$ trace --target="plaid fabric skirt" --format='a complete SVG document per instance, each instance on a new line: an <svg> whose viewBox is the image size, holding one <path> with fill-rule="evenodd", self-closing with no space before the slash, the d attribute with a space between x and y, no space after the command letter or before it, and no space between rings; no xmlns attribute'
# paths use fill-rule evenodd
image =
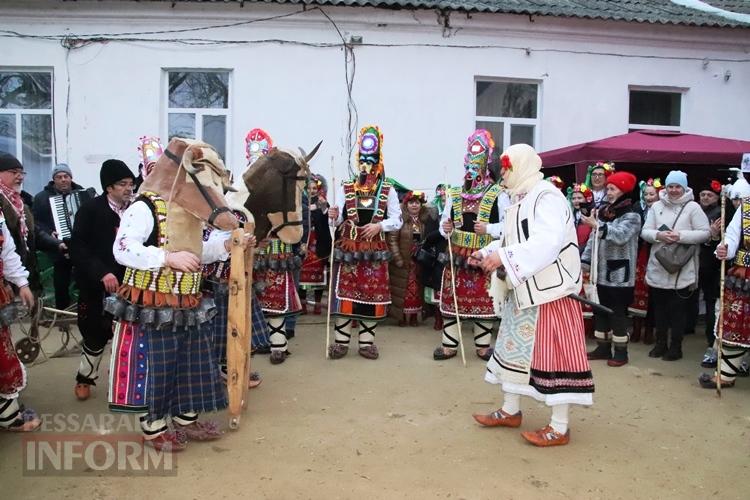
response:
<svg viewBox="0 0 750 500"><path fill-rule="evenodd" d="M149 357L148 382L146 401L150 420L192 412L202 413L216 411L226 408L227 401L217 362L210 340L210 328L208 323L188 329L166 330L146 330Z"/></svg>
<svg viewBox="0 0 750 500"><path fill-rule="evenodd" d="M218 293L213 293L213 297L216 305L217 313L215 317L209 322L209 327L212 333L211 338L216 358L221 365L226 365L227 326L228 318L228 293L221 293L220 289ZM268 326L260 305L253 291L253 297L251 311L252 328L251 345L253 350L270 345ZM222 286L214 283L214 291Z"/></svg>

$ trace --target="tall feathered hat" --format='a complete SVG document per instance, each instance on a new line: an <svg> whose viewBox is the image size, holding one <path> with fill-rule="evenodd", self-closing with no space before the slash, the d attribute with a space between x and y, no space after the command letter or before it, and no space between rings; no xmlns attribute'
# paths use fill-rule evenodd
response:
<svg viewBox="0 0 750 500"><path fill-rule="evenodd" d="M273 141L270 135L262 129L258 128L254 128L248 132L245 139L246 147L246 158L248 161L248 165L252 164L258 158L267 154L273 146Z"/></svg>

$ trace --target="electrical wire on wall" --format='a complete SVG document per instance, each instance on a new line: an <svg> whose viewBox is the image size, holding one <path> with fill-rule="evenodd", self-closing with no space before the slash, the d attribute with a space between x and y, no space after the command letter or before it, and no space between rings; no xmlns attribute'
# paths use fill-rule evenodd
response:
<svg viewBox="0 0 750 500"><path fill-rule="evenodd" d="M356 56L353 43L348 42L336 22L321 7L310 7L283 14L237 22L191 28L115 33L98 33L82 35L62 34L42 35L26 34L11 30L0 30L0 38L17 38L52 41L59 42L66 51L65 63L67 80L66 117L70 106L70 82L69 59L71 51L95 44L101 44L113 42L135 42L175 44L190 46L227 46L273 44L279 44L317 48L335 48L343 51L347 117L346 132L341 141L342 154L346 159L349 173L353 174L351 161L358 125L358 109L353 96L354 82L356 74ZM270 39L242 40L197 37L163 38L154 36L203 32L208 30L240 27L265 22L270 22L292 17L308 15L318 11L334 29L340 41L334 42L310 42L299 40L274 38ZM558 53L658 60L689 61L699 61L703 63L707 60L732 63L748 63L750 59L739 59L717 58L702 56L665 56L650 54L634 54L587 50L576 50L541 47L533 48L525 46L494 44L420 43L356 43L361 47L390 48L447 48L475 50L480 49L500 49L522 51L527 55L534 53ZM444 29L443 19L439 14L437 26ZM66 120L66 145L68 142L69 120Z"/></svg>

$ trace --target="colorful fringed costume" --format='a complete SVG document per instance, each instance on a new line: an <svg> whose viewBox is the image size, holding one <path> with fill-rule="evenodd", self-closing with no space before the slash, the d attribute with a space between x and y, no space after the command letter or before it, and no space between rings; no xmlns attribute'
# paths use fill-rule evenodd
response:
<svg viewBox="0 0 750 500"><path fill-rule="evenodd" d="M478 268L469 265L468 256L502 236L504 212L509 203L507 195L499 184L493 183L489 175L489 165L495 143L488 131L479 128L468 139L467 153L464 162L465 173L463 186L449 189L446 203L441 220L441 234L446 235L443 225L447 221L452 221L453 229L450 235L453 257L453 268L449 264L450 256L447 252L439 257L446 265L443 271L440 295L440 311L444 319L442 344L432 354L437 361L455 356L459 341L454 296L457 300L458 312L463 328L473 323L474 343L478 355L485 359L489 357L492 328L497 316L491 299L487 293L490 283L490 277ZM484 228L481 234L475 231L478 224Z"/></svg>
<svg viewBox="0 0 750 500"><path fill-rule="evenodd" d="M376 323L386 318L388 306L391 302L388 262L391 256L388 250L384 232L400 230L402 224L400 207L395 189L385 180L382 153L382 134L377 126L366 126L360 131L358 160L360 173L357 179L345 182L338 189L337 200L344 200L344 206L336 221L337 233L335 244L332 283L333 296L329 300L332 314L336 317L335 342L329 349L331 357L340 358L346 354L351 336L351 320L358 320L360 327L359 337L360 355L372 359L378 358L378 352L374 340ZM365 228L378 224L379 230L374 237L366 238L364 234Z"/></svg>

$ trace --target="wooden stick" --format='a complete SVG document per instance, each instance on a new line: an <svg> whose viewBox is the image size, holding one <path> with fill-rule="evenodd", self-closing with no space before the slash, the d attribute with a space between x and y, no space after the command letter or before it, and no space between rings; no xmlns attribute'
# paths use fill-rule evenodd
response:
<svg viewBox="0 0 750 500"><path fill-rule="evenodd" d="M718 317L718 327L716 330L715 341L717 348L717 366L715 378L716 378L716 386L717 396L721 399L721 373L722 351L723 323L724 301L724 292L726 265L726 259L722 259L720 263L720 294L719 301L720 309ZM721 245L725 245L725 226L726 198L725 189L722 189L721 198Z"/></svg>
<svg viewBox="0 0 750 500"><path fill-rule="evenodd" d="M451 274L452 293L454 305L454 310L459 337L459 344L461 356L464 367L466 367L466 361L462 333L462 328L458 308L458 304L456 294L456 288L455 275L454 260L451 239L452 233L448 238L449 260Z"/></svg>
<svg viewBox="0 0 750 500"><path fill-rule="evenodd" d="M231 237L231 265L229 285L227 336L227 387L229 403L228 410L230 419L229 427L234 430L238 429L243 405L247 398L249 371L250 343L250 330L251 326L248 293L248 285L253 278L246 278L245 271L245 249L242 245L244 237L244 230L240 228L233 231Z"/></svg>
<svg viewBox="0 0 750 500"><path fill-rule="evenodd" d="M459 337L459 345L462 361L465 368L466 366L466 361L462 333L462 328L458 308L456 293L454 260L451 239L452 233L448 237L449 261L450 267L452 291L454 306L454 310ZM447 174L447 166L444 165L444 182L446 191L448 189ZM446 206L449 201L452 203L452 199L449 200L446 196Z"/></svg>
<svg viewBox="0 0 750 500"><path fill-rule="evenodd" d="M326 330L325 349L325 358L329 359L329 352L328 347L330 344L330 326L331 318L332 296L333 290L332 286L334 261L335 235L335 221L329 220L329 230L331 234L331 248L329 258L329 266L327 308ZM333 191L333 204L329 204L329 206L335 206L336 200L336 190L334 164L334 157L331 155L331 182L328 187Z"/></svg>

